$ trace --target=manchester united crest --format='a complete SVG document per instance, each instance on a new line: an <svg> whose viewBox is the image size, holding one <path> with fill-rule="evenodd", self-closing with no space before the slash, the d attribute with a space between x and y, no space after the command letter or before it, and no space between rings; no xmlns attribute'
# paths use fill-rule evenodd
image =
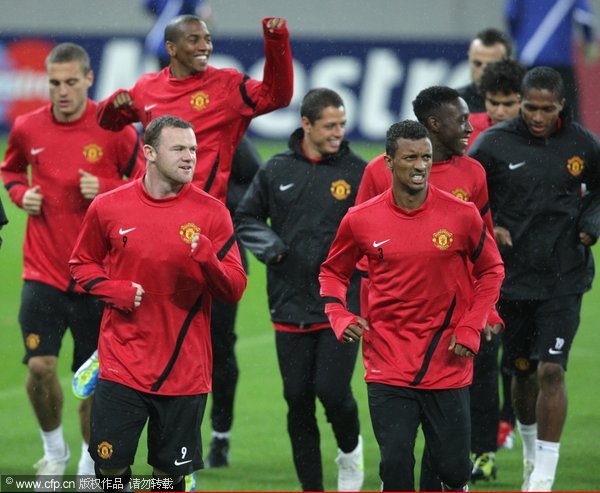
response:
<svg viewBox="0 0 600 493"><path fill-rule="evenodd" d="M185 224L180 227L179 233L182 240L187 244L191 244L195 235L196 234L201 232L201 228L194 224L190 222Z"/></svg>
<svg viewBox="0 0 600 493"><path fill-rule="evenodd" d="M434 244L438 249L443 250L447 250L452 244L454 240L453 237L453 233L445 229L441 229L433 234L432 240Z"/></svg>
<svg viewBox="0 0 600 493"><path fill-rule="evenodd" d="M26 347L30 350L34 350L38 348L40 343L40 339L39 335L34 333L31 333L27 335L25 342Z"/></svg>
<svg viewBox="0 0 600 493"><path fill-rule="evenodd" d="M459 199L465 201L469 202L469 196L467 192L463 189L461 188L457 188L451 191L452 194Z"/></svg>
<svg viewBox="0 0 600 493"><path fill-rule="evenodd" d="M96 144L89 144L84 147L83 152L84 157L88 162L92 163L96 163L102 158L103 154L103 148Z"/></svg>
<svg viewBox="0 0 600 493"><path fill-rule="evenodd" d="M193 94L190 99L190 103L193 109L199 111L206 109L210 102L209 95L205 92L201 91Z"/></svg>
<svg viewBox="0 0 600 493"><path fill-rule="evenodd" d="M344 200L350 195L351 191L351 185L343 179L341 179L331 183L330 190L334 198L338 200Z"/></svg>
<svg viewBox="0 0 600 493"><path fill-rule="evenodd" d="M520 371L524 371L528 370L530 366L530 361L526 358L521 358L523 357L515 359L514 364L516 369Z"/></svg>
<svg viewBox="0 0 600 493"><path fill-rule="evenodd" d="M584 161L578 156L572 156L567 162L567 168L570 174L576 177L582 173L584 169Z"/></svg>
<svg viewBox="0 0 600 493"><path fill-rule="evenodd" d="M98 446L97 449L98 454L100 458L105 459L110 459L113 453L113 445L106 441L102 441Z"/></svg>

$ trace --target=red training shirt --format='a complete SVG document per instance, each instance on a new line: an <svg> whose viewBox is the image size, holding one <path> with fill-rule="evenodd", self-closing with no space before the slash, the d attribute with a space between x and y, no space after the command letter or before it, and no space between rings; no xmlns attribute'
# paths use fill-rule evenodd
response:
<svg viewBox="0 0 600 493"><path fill-rule="evenodd" d="M468 140L467 151L471 146L479 134L487 129L492 126L491 120L487 112L481 113L471 113L469 117L469 121L473 129L473 131L470 135Z"/></svg>

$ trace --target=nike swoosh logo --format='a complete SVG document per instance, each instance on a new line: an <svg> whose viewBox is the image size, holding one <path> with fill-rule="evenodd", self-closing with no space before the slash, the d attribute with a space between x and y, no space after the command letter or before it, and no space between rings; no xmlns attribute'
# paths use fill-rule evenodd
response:
<svg viewBox="0 0 600 493"><path fill-rule="evenodd" d="M192 462L192 460L188 460L184 461L175 460L174 463L175 466L178 466L186 464Z"/></svg>
<svg viewBox="0 0 600 493"><path fill-rule="evenodd" d="M390 241L390 239L389 239L379 242L374 241L373 243L373 247L376 248L377 248L386 243Z"/></svg>
<svg viewBox="0 0 600 493"><path fill-rule="evenodd" d="M525 165L526 163L524 160L523 162L517 163L516 164L510 163L508 166L508 167L510 170L514 170L519 168Z"/></svg>
<svg viewBox="0 0 600 493"><path fill-rule="evenodd" d="M284 185L280 185L279 187L280 191L285 191L289 189L294 186L294 183L289 183L291 184Z"/></svg>
<svg viewBox="0 0 600 493"><path fill-rule="evenodd" d="M46 149L44 148L32 148L30 152L31 152L31 155L36 155L44 151Z"/></svg>
<svg viewBox="0 0 600 493"><path fill-rule="evenodd" d="M144 111L149 111L158 105L156 104L153 104L149 105L145 105L144 107Z"/></svg>
<svg viewBox="0 0 600 493"><path fill-rule="evenodd" d="M563 352L564 351L560 350L549 349L549 354L554 355L562 354Z"/></svg>
<svg viewBox="0 0 600 493"><path fill-rule="evenodd" d="M121 228L119 229L119 233L120 235L124 235L136 229L136 227L132 228L126 229Z"/></svg>

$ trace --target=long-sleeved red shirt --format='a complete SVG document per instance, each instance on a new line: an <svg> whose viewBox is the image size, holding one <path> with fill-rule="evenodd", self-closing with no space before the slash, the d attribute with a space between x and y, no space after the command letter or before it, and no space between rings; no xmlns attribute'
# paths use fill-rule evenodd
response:
<svg viewBox="0 0 600 493"><path fill-rule="evenodd" d="M58 121L53 117L51 104L34 111L18 117L10 133L5 158L0 167L3 181L11 199L17 206L22 207L23 196L30 187L39 186L43 199L40 215L28 217L23 250L24 264L23 279L46 283L64 291L74 286L69 270L68 261L86 211L91 201L84 198L80 190L80 169L99 177L100 192L105 192L123 184L123 176L135 177L144 173L145 162L139 139L134 128L129 125L117 133L111 132L101 128L96 121L96 103L88 99L85 113L76 121L64 123ZM31 183L28 175L28 167L31 167Z"/></svg>
<svg viewBox="0 0 600 493"><path fill-rule="evenodd" d="M160 200L153 198L145 192L142 178L130 184L96 198L87 213L70 262L73 278L90 293L103 299L107 304L101 326L99 342L100 378L115 381L141 391L169 395L190 395L209 392L211 388L212 358L210 327L210 309L212 297L230 303L239 301L247 282L235 240L230 215L224 204L188 183L175 197ZM135 290L131 282L139 283L144 289L141 305L134 309ZM201 233L201 241L192 255L191 243L195 233Z"/></svg>
<svg viewBox="0 0 600 493"><path fill-rule="evenodd" d="M293 95L293 70L289 34L285 25L271 32L266 28L266 18L263 22L266 61L262 83L232 69L217 69L211 66L204 72L180 79L172 77L169 66L158 73L144 75L129 92L133 98L134 106L119 110L114 108L113 103L116 96L124 90L119 90L99 105L98 120L102 127L113 130L118 130L128 123L139 121L146 127L153 118L168 114L180 117L192 123L198 141L197 164L194 179L194 184L224 202L234 152L253 118L288 105Z"/></svg>
<svg viewBox="0 0 600 493"><path fill-rule="evenodd" d="M320 274L321 294L327 301L326 310L335 333L340 340L346 328L358 318L347 310L343 302L350 277L359 258L366 256L368 260L370 330L363 333L363 354L366 381L399 386L429 389L459 388L469 385L472 379L472 358L461 358L448 349L453 334L456 341L474 352L478 351L481 331L484 327L490 310L497 300L504 274L502 261L496 245L473 204L461 201L429 184L427 199L419 209L408 211L395 205L391 188L387 192L351 209L343 219L326 261L322 265ZM468 262L474 264L471 275Z"/></svg>

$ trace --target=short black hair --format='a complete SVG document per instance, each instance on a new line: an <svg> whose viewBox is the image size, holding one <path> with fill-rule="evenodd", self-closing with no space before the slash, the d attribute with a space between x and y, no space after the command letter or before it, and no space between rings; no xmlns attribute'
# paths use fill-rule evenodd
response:
<svg viewBox="0 0 600 493"><path fill-rule="evenodd" d="M481 77L480 88L481 94L485 96L486 91L494 94L501 93L505 95L509 95L515 93L520 93L521 89L521 85L526 71L525 67L517 61L508 59L497 62L488 64L484 70Z"/></svg>
<svg viewBox="0 0 600 493"><path fill-rule="evenodd" d="M189 14L178 16L171 20L165 28L164 35L164 39L165 43L168 41L175 43L178 39L181 34L181 27L183 24L194 23L204 23L203 19L198 16Z"/></svg>
<svg viewBox="0 0 600 493"><path fill-rule="evenodd" d="M48 55L45 61L46 70L49 64L56 63L65 63L73 61L77 61L80 63L83 73L86 74L91 70L91 66L89 56L86 50L81 46L75 43L65 42L55 46Z"/></svg>
<svg viewBox="0 0 600 493"><path fill-rule="evenodd" d="M562 100L564 98L565 94L564 82L559 72L550 67L541 66L530 69L524 76L521 88L521 94L524 96L529 89L547 90L556 95L558 99Z"/></svg>
<svg viewBox="0 0 600 493"><path fill-rule="evenodd" d="M492 46L496 44L501 44L505 46L506 53L506 57L509 58L512 56L513 46L511 38L504 32L494 28L487 28L477 33L474 39L479 39L483 45L488 47Z"/></svg>
<svg viewBox="0 0 600 493"><path fill-rule="evenodd" d="M149 125L146 127L144 135L144 144L152 147L156 149L160 143L160 139L163 129L169 127L173 128L192 129L193 131L193 125L189 122L178 117L170 115L163 115L151 121Z"/></svg>
<svg viewBox="0 0 600 493"><path fill-rule="evenodd" d="M391 125L386 134L386 141L385 146L387 155L393 158L398 148L398 139L419 140L425 138L429 138L429 133L426 127L420 122L412 120L404 120Z"/></svg>
<svg viewBox="0 0 600 493"><path fill-rule="evenodd" d="M309 121L312 124L321 117L323 109L331 106L337 108L343 107L344 103L340 95L336 92L327 88L315 88L306 93L302 101L300 109L300 113L302 117L306 117Z"/></svg>
<svg viewBox="0 0 600 493"><path fill-rule="evenodd" d="M427 124L427 119L431 116L436 115L443 105L450 103L460 98L458 91L447 86L432 86L421 91L412 103L414 114L421 123L425 125Z"/></svg>

